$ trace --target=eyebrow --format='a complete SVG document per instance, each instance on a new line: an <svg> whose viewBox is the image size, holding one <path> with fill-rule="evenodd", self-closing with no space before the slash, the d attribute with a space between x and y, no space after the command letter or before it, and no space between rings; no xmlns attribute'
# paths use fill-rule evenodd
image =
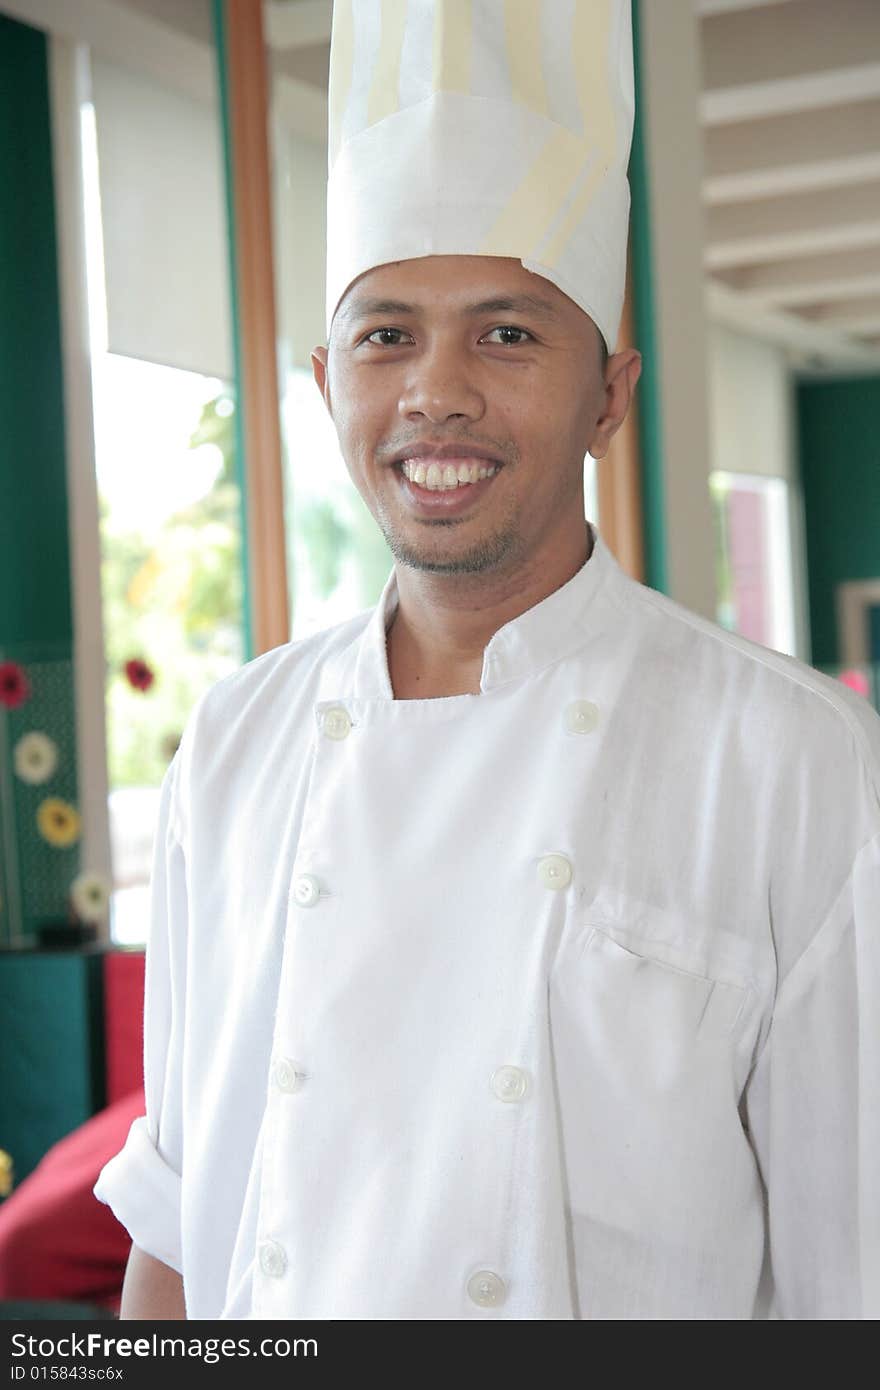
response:
<svg viewBox="0 0 880 1390"><path fill-rule="evenodd" d="M548 300L532 295L525 295L492 297L464 307L463 313L468 316L476 316L488 313L503 312L523 313L548 320L556 320L559 316L555 306ZM343 314L345 320L354 322L372 316L389 314L398 315L417 315L420 311L420 306L397 300L384 298L356 299Z"/></svg>

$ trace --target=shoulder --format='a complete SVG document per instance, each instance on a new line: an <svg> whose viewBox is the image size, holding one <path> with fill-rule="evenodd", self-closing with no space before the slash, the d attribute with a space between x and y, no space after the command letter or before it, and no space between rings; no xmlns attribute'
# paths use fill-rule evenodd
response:
<svg viewBox="0 0 880 1390"><path fill-rule="evenodd" d="M880 717L869 701L836 679L791 656L727 630L654 589L629 579L626 586L627 602L636 622L636 640L682 709L721 733L733 730L768 760L767 768L784 761L790 770L802 769L806 758L818 770L853 776L861 782L880 829Z"/></svg>
<svg viewBox="0 0 880 1390"><path fill-rule="evenodd" d="M204 767L209 750L212 762L220 761L226 744L234 741L236 748L247 747L250 740L258 741L280 722L289 726L291 719L313 699L325 664L346 650L363 632L373 612L373 608L366 608L350 618L305 637L290 641L252 659L209 686L196 701L187 718L177 758L180 764L180 778L185 781L194 756L198 757L200 767Z"/></svg>
<svg viewBox="0 0 880 1390"><path fill-rule="evenodd" d="M343 651L360 636L374 611L370 606L349 618L310 635L281 645L247 662L212 685L198 703L213 712L230 704L236 707L265 689L318 669L323 662Z"/></svg>

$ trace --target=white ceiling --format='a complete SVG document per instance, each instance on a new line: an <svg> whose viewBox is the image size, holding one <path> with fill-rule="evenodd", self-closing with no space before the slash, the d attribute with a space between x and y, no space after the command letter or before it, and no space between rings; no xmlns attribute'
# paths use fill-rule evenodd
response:
<svg viewBox="0 0 880 1390"><path fill-rule="evenodd" d="M704 135L705 272L711 313L789 345L801 362L880 364L880 0L693 0L699 18L702 64L702 95L698 116ZM264 12L274 71L326 93L332 0L265 0ZM116 0L196 37L211 41L210 0Z"/></svg>
<svg viewBox="0 0 880 1390"><path fill-rule="evenodd" d="M705 268L713 291L735 295L746 323L749 313L793 319L792 332L800 341L880 348L880 0L695 0L700 19L703 84L700 116L704 134Z"/></svg>

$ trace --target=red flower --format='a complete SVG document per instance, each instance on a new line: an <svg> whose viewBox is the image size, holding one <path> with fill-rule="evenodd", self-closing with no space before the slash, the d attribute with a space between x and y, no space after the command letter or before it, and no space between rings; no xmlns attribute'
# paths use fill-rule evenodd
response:
<svg viewBox="0 0 880 1390"><path fill-rule="evenodd" d="M0 662L0 704L10 709L16 708L25 703L31 694L30 684L23 668L14 662Z"/></svg>
<svg viewBox="0 0 880 1390"><path fill-rule="evenodd" d="M125 673L132 687L142 691L148 690L154 682L155 676L148 664L141 659L135 658L125 662Z"/></svg>

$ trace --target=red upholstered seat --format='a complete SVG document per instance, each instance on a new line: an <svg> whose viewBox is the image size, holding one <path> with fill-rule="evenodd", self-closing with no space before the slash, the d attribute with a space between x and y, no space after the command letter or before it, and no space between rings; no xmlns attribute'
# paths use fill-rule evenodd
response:
<svg viewBox="0 0 880 1390"><path fill-rule="evenodd" d="M53 1146L29 1176L0 1205L0 1299L60 1299L83 1300L118 1311L123 1275L131 1243L127 1231L118 1223L109 1208L95 1199L92 1189L102 1166L122 1147L132 1121L144 1112L144 1094L141 1086L107 1107Z"/></svg>
<svg viewBox="0 0 880 1390"><path fill-rule="evenodd" d="M145 968L144 951L116 950L105 954L103 965L106 1060L106 1096L108 1105L143 1085L143 1011Z"/></svg>
<svg viewBox="0 0 880 1390"><path fill-rule="evenodd" d="M143 1070L143 1005L145 959L143 951L113 950L104 955L103 968L107 1107L56 1143L0 1206L0 1298L10 1300L35 1299L82 1301L118 1311L131 1240L110 1209L95 1198L92 1189L102 1167L123 1145L133 1119L144 1113Z"/></svg>

